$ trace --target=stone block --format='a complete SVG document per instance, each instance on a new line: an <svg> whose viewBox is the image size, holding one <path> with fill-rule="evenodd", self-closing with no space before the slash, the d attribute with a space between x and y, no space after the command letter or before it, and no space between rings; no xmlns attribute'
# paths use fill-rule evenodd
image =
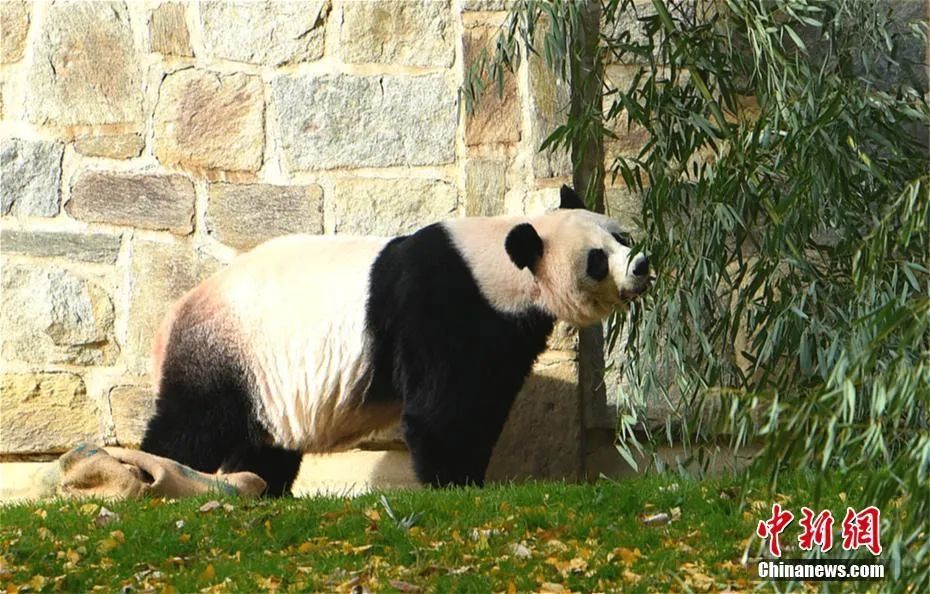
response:
<svg viewBox="0 0 930 594"><path fill-rule="evenodd" d="M516 0L463 0L462 7L464 11L500 11L509 10L516 4Z"/></svg>
<svg viewBox="0 0 930 594"><path fill-rule="evenodd" d="M37 257L66 258L70 260L106 264L114 264L117 258L121 240L120 236L92 233L88 234L64 232L1 230L0 235L0 249L5 254L20 254Z"/></svg>
<svg viewBox="0 0 930 594"><path fill-rule="evenodd" d="M492 456L486 479L493 481L522 480L529 478L578 480L582 474L583 454L581 447L582 420L580 411L577 366L574 361L559 358L549 359L544 355L535 367L516 400Z"/></svg>
<svg viewBox="0 0 930 594"><path fill-rule="evenodd" d="M531 146L534 152L532 159L532 171L535 178L567 177L572 171L570 154L566 151L561 149L555 152L545 151L539 152L538 148L558 127L567 121L570 107L570 86L549 69L543 57L535 54L528 58L530 126L529 134ZM542 34L537 34L537 38L542 38Z"/></svg>
<svg viewBox="0 0 930 594"><path fill-rule="evenodd" d="M504 214L505 210L506 178L507 165L504 161L493 159L469 158L465 166L465 215L470 216L494 216Z"/></svg>
<svg viewBox="0 0 930 594"><path fill-rule="evenodd" d="M605 210L608 216L619 222L624 229L631 231L637 230L641 216L641 195L623 185L605 187Z"/></svg>
<svg viewBox="0 0 930 594"><path fill-rule="evenodd" d="M32 374L3 374L0 378L0 402L3 413L0 417L0 453L57 453L65 451L80 441L102 441L102 426L94 404L87 394L84 383L80 376L70 373L36 373Z"/></svg>
<svg viewBox="0 0 930 594"><path fill-rule="evenodd" d="M186 24L185 7L182 3L169 2L160 5L150 13L148 25L149 29L150 51L169 56L193 57L193 53L190 46L189 32ZM248 27L240 27L240 29L251 29Z"/></svg>
<svg viewBox="0 0 930 594"><path fill-rule="evenodd" d="M126 159L138 157L144 148L144 140L141 134L133 133L111 136L99 136L75 139L74 147L77 152L87 156L117 159Z"/></svg>
<svg viewBox="0 0 930 594"><path fill-rule="evenodd" d="M155 396L151 388L147 386L133 385L120 385L112 388L108 395L117 443L122 446L137 446L141 443L148 421L155 412Z"/></svg>
<svg viewBox="0 0 930 594"><path fill-rule="evenodd" d="M453 30L449 0L380 0L375 3L349 1L342 3L342 18L340 36L342 60L347 63L386 63L410 66L443 68L451 66L454 57Z"/></svg>
<svg viewBox="0 0 930 594"><path fill-rule="evenodd" d="M457 197L455 187L445 181L414 179L381 179L356 178L336 180L332 200L334 209L336 233L346 234L391 236L413 231L427 224L447 219L454 215L457 205Z"/></svg>
<svg viewBox="0 0 930 594"><path fill-rule="evenodd" d="M143 84L140 65L136 57L129 17L125 2L57 2L48 5L28 79L26 110L29 119L32 123L65 126L84 125L133 124L141 126Z"/></svg>
<svg viewBox="0 0 930 594"><path fill-rule="evenodd" d="M622 156L627 157L637 155L641 149L649 140L648 130L638 124L631 125L625 109L610 121L605 121L605 125L612 130L617 138L605 138L605 167L609 171L616 158ZM640 67L623 65L621 66L608 66L605 72L605 83L608 88L622 92L628 91ZM606 117L614 99L615 95L609 95L604 98L603 110Z"/></svg>
<svg viewBox="0 0 930 594"><path fill-rule="evenodd" d="M142 376L148 374L152 344L156 332L171 304L200 281L219 269L220 265L216 260L200 254L184 244L136 240L132 244L131 276L134 280L130 293L128 338L124 350L124 363L129 372Z"/></svg>
<svg viewBox="0 0 930 594"><path fill-rule="evenodd" d="M577 351L578 345L578 329L570 324L558 321L555 325L548 342L548 349L552 351L567 351L573 354Z"/></svg>
<svg viewBox="0 0 930 594"><path fill-rule="evenodd" d="M325 74L301 76L282 76L271 82L285 157L291 169L306 170L346 167L380 167L402 165L435 165L453 162L455 155L454 141L457 123L456 90L443 73L418 76L383 75L379 76L360 76L345 74Z"/></svg>
<svg viewBox="0 0 930 594"><path fill-rule="evenodd" d="M119 351L114 335L114 305L107 291L96 282L67 269L52 265L42 267L32 263L21 263L8 259L3 262L2 287L2 311L0 315L3 331L0 341L0 353L5 361L17 361L35 364L107 365L114 361Z"/></svg>
<svg viewBox="0 0 930 594"><path fill-rule="evenodd" d="M264 148L264 93L261 78L240 73L224 74L201 70L187 69L168 75L162 83L155 111L155 155L161 163L194 171L212 170L256 172L261 166ZM309 105L302 105L302 109L307 110Z"/></svg>
<svg viewBox="0 0 930 594"><path fill-rule="evenodd" d="M514 143L519 141L521 136L521 123L520 104L514 74L506 73L499 93L497 82L492 80L479 98L474 114L466 115L466 128L465 132L466 144L470 146L483 144L504 143ZM483 50L487 50L489 57L493 58L494 43L501 29L495 27L476 27L464 31L464 60L467 70L480 59Z"/></svg>
<svg viewBox="0 0 930 594"><path fill-rule="evenodd" d="M325 24L330 2L325 1L236 1L220 0L201 3L200 14L206 52L212 56L233 61L273 66L317 60L323 56Z"/></svg>
<svg viewBox="0 0 930 594"><path fill-rule="evenodd" d="M22 58L30 23L30 7L25 1L7 0L0 4L0 21L2 25L0 29L0 63L4 64L17 62Z"/></svg>
<svg viewBox="0 0 930 594"><path fill-rule="evenodd" d="M182 175L144 175L98 172L86 172L75 183L65 210L72 216L84 221L105 223L157 230L167 230L180 235L189 234L193 229L194 203L194 190L192 182Z"/></svg>
<svg viewBox="0 0 930 594"><path fill-rule="evenodd" d="M210 185L206 222L209 233L224 244L240 249L247 249L273 237L294 233L304 233L319 234L323 232L323 192L319 185L297 186L278 186L266 184L235 184L219 183Z"/></svg>
<svg viewBox="0 0 930 594"><path fill-rule="evenodd" d="M55 216L60 210L60 186L63 145L56 142L35 141L16 138L3 138L0 153L0 170L2 170L2 186L0 190L0 209L3 215L12 214L16 216Z"/></svg>

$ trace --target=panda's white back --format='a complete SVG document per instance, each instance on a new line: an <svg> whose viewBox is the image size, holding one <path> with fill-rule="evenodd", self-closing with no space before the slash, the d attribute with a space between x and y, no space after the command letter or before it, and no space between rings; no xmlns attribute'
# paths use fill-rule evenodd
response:
<svg viewBox="0 0 930 594"><path fill-rule="evenodd" d="M278 446L310 452L335 450L351 446L355 441L391 421L396 413L370 408L370 414L360 415L358 410L372 377L365 317L370 268L389 238L293 235L272 240L241 256L194 291L206 290L220 317L227 317L223 327L234 329L236 336L230 338L240 343L262 399L260 417Z"/></svg>

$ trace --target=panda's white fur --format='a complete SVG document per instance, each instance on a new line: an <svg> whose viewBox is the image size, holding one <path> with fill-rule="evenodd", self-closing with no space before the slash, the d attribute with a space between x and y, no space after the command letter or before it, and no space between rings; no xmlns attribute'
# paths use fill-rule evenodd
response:
<svg viewBox="0 0 930 594"><path fill-rule="evenodd" d="M414 429L424 416L444 417L443 406L456 410L454 391L463 390L462 398L482 398L503 390L488 407L489 426L501 425L518 387L544 343L555 318L579 325L594 323L645 288L646 280L630 271L629 248L615 238L621 227L606 216L571 208L533 217L465 218L446 222L405 239L295 235L272 240L243 255L185 295L171 311L156 340L153 374L159 388L159 407L142 447L206 470L234 470L275 463L281 452L326 452L348 447L370 432L395 422L404 409L411 449L423 480L440 484L483 480L483 467L467 453L449 452L449 473L429 459L442 447L426 445L419 455L417 441L432 429ZM241 427L245 454L194 452L176 426L186 401L204 407L212 418ZM468 323L456 316L474 316L475 324L515 340L513 353L501 351L499 369L488 370L489 359L482 352L458 353L456 339L478 351L498 348L494 345L480 346L481 335L471 336ZM518 267L505 244L515 227L530 224L541 241L542 253L533 266ZM440 288L423 288L434 293L421 312L403 305L436 276L446 273L465 293L476 288L482 300L449 294L447 308ZM610 272L602 281L585 275L586 260L592 248L605 252ZM283 480L270 471L275 493L290 486L293 457L288 456ZM449 385L459 374L483 372L469 368L468 356L492 375L487 380L465 376ZM440 357L430 364L407 361L423 346L421 358ZM215 441L235 450L235 431ZM441 265L427 280L418 280L419 269ZM200 371L212 365L202 380L186 370L190 366ZM227 411L216 408L215 398L229 398ZM458 419L442 418L436 425L458 426ZM444 341L443 326L450 328L449 344ZM466 268L456 271L456 253ZM480 443L480 459L489 445ZM404 392L429 391L418 397ZM496 441L496 431L483 440Z"/></svg>

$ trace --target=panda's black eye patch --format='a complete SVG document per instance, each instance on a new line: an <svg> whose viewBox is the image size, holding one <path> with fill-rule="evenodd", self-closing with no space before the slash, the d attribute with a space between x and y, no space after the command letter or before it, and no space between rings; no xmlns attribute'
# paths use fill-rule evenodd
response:
<svg viewBox="0 0 930 594"><path fill-rule="evenodd" d="M622 245L626 247L631 247L633 242L631 237L628 233L622 232L620 233L613 233L612 236Z"/></svg>
<svg viewBox="0 0 930 594"><path fill-rule="evenodd" d="M608 273L608 258L603 249L592 249L588 252L587 267L587 274L593 279L597 281L601 281L605 279Z"/></svg>

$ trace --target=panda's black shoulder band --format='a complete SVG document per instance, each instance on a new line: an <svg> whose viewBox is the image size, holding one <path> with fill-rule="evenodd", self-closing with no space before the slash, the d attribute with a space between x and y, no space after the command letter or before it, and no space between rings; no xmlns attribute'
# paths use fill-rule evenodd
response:
<svg viewBox="0 0 930 594"><path fill-rule="evenodd" d="M522 223L514 227L508 234L505 241L505 249L513 262L519 269L528 268L534 273L537 264L543 253L543 242L534 227L528 223Z"/></svg>

